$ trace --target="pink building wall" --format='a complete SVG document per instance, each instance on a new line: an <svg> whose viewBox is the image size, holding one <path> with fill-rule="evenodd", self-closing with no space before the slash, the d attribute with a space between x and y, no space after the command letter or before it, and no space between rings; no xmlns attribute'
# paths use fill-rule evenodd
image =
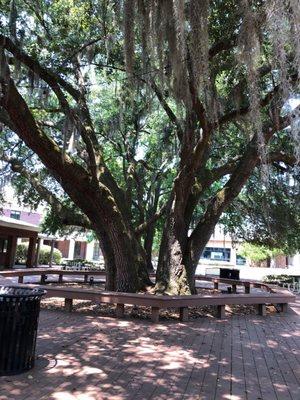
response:
<svg viewBox="0 0 300 400"><path fill-rule="evenodd" d="M20 211L20 220L35 225L39 225L41 221L42 217L41 214L32 212L27 212L18 210L8 209L3 209L3 215L7 217L10 217L11 215L11 211Z"/></svg>

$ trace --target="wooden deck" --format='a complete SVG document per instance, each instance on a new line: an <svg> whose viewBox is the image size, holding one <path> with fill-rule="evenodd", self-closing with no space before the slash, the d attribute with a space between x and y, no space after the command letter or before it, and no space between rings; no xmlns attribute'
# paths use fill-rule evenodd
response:
<svg viewBox="0 0 300 400"><path fill-rule="evenodd" d="M191 400L201 399L228 400L300 400L300 297L296 303L292 304L287 313L263 317L254 315L242 316L235 316L222 320L207 317L184 323L168 321L153 325L148 321L128 319L121 320L114 318L76 312L70 314L63 311L41 311L37 351L39 356L34 370L20 376L0 378L0 400L115 400L120 399L143 400L147 399L168 400L176 399Z"/></svg>

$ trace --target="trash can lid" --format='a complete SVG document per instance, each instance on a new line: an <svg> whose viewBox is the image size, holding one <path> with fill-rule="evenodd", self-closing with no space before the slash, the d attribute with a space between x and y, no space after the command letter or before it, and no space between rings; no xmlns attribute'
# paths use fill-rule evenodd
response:
<svg viewBox="0 0 300 400"><path fill-rule="evenodd" d="M0 286L0 298L3 297L7 298L8 297L36 297L36 296L40 297L46 294L46 290L38 288L21 288L17 286Z"/></svg>

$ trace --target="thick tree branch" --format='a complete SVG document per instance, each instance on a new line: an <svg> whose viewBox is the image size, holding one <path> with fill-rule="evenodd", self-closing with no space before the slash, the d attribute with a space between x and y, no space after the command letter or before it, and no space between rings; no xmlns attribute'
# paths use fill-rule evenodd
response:
<svg viewBox="0 0 300 400"><path fill-rule="evenodd" d="M0 122L6 126L12 131L15 131L15 127L10 118L8 114L5 110L5 109L1 107L0 110Z"/></svg>
<svg viewBox="0 0 300 400"><path fill-rule="evenodd" d="M190 237L189 243L190 242L192 253L192 257L196 259L200 256L199 251L208 240L220 216L227 206L240 192L255 167L259 162L260 158L257 144L258 138L256 134L249 144L243 156L239 161L231 175L230 179L211 201L203 217L199 222ZM267 144L275 132L286 127L289 123L288 119L282 119L279 127L267 128L264 135L265 143Z"/></svg>
<svg viewBox="0 0 300 400"><path fill-rule="evenodd" d="M138 226L135 230L136 235L140 235L145 232L148 228L148 227L152 225L164 214L168 207L168 202L161 207L159 211L156 212L153 216L143 223Z"/></svg>
<svg viewBox="0 0 300 400"><path fill-rule="evenodd" d="M75 124L77 126L86 145L89 156L91 170L94 177L99 178L101 182L105 184L120 201L118 205L123 212L129 214L124 199L124 194L122 190L118 185L110 172L105 165L103 160L100 156L101 152L96 135L94 131L92 122L86 102L82 102L82 95L81 91L76 89L57 74L50 70L42 66L39 62L28 55L24 52L8 38L0 34L0 47L5 48L14 55L14 57L23 63L37 74L49 85L57 96L62 108L64 112ZM82 122L70 107L61 87L65 89L76 101L80 106L82 113L85 117L85 121Z"/></svg>
<svg viewBox="0 0 300 400"><path fill-rule="evenodd" d="M14 43L8 38L0 34L0 45L12 53L16 59L23 63L35 73L49 85L56 95L58 99L62 109L66 115L78 129L86 146L90 161L90 165L89 166L94 177L98 179L99 175L98 170L99 156L95 151L93 144L97 144L97 140L92 128L91 121L88 114L87 118L89 123L88 125L83 124L76 114L71 108L65 95L61 88L62 87L80 104L82 104L82 93L76 89L57 74L42 66L41 66L39 62L28 55L24 52ZM87 107L81 107L85 109L85 115L87 112Z"/></svg>
<svg viewBox="0 0 300 400"><path fill-rule="evenodd" d="M177 129L177 134L180 141L182 140L183 135L183 131L180 123L175 114L170 107L166 101L163 94L153 79L150 84L150 85L164 110L172 123L174 124Z"/></svg>
<svg viewBox="0 0 300 400"><path fill-rule="evenodd" d="M13 54L14 57L25 65L34 72L52 88L54 88L59 85L63 88L77 101L80 97L80 92L58 74L47 68L43 66L35 59L27 54L21 49L10 39L4 35L0 34L0 47L4 48L8 51Z"/></svg>
<svg viewBox="0 0 300 400"><path fill-rule="evenodd" d="M251 109L250 105L249 105L233 110L224 115L219 119L218 123L219 127L226 123L230 122L236 119L237 118L244 116L250 113ZM270 104L273 99L280 93L281 85L278 85L274 87L272 91L268 92L265 97L261 99L260 103L260 107L263 108ZM296 82L298 78L298 74L295 74L291 76L291 82ZM268 70L267 66L265 71L264 69L264 73Z"/></svg>
<svg viewBox="0 0 300 400"><path fill-rule="evenodd" d="M213 44L211 48L209 50L209 56L210 60L221 52L224 51L232 49L233 47L237 45L238 34L234 34L229 38L225 38Z"/></svg>

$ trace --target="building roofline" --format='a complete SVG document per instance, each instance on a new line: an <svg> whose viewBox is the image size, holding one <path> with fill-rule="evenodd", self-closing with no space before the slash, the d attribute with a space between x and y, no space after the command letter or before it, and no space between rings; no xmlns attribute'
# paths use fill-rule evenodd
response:
<svg viewBox="0 0 300 400"><path fill-rule="evenodd" d="M0 216L0 226L5 227L17 229L30 231L35 232L40 232L40 227L36 225L30 224L30 223L19 220L1 215Z"/></svg>

